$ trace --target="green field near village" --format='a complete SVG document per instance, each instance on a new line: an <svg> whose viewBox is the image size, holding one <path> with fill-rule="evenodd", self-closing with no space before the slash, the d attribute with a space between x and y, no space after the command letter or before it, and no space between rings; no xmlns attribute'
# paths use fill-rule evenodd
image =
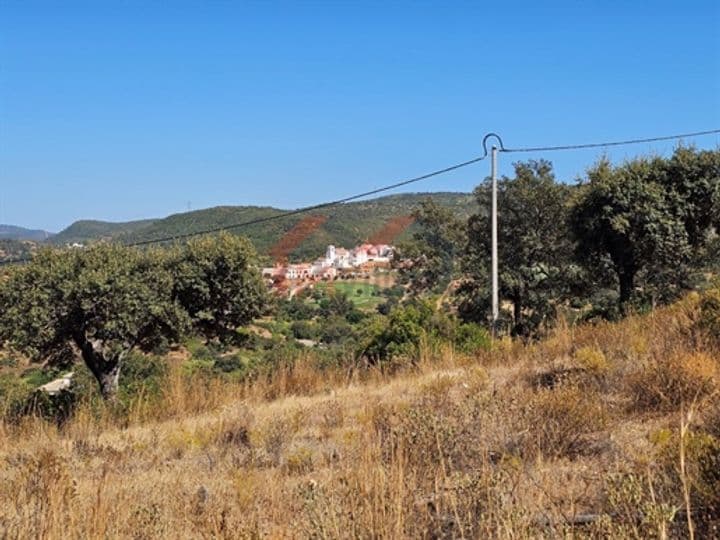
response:
<svg viewBox="0 0 720 540"><path fill-rule="evenodd" d="M357 308L364 309L373 309L385 300L380 293L382 287L359 280L357 281L339 281L327 283L327 282L320 283L315 286L315 290L323 292L331 290L337 293L343 293L347 295L348 299L352 301ZM311 294L309 301L313 303L318 303Z"/></svg>

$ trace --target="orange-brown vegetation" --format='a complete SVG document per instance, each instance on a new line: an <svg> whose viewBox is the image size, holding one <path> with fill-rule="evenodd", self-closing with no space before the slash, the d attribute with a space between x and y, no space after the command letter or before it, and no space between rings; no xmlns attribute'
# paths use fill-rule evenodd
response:
<svg viewBox="0 0 720 540"><path fill-rule="evenodd" d="M395 239L401 234L413 223L415 218L411 215L406 215L402 216L398 216L391 219L378 231L368 240L368 243L375 245L382 244L392 244Z"/></svg>
<svg viewBox="0 0 720 540"><path fill-rule="evenodd" d="M324 215L312 215L303 218L287 232L285 233L275 245L270 248L270 254L275 262L280 263L286 262L290 253L323 224L327 221L328 217Z"/></svg>
<svg viewBox="0 0 720 540"><path fill-rule="evenodd" d="M174 368L160 403L145 403L142 396L122 415L105 408L82 407L62 428L37 419L0 426L0 536L11 538L242 538L246 537L379 538L533 538L542 537L641 538L686 537L691 526L697 538L717 536L720 499L720 407L716 404L720 382L717 342L704 321L710 319L696 294L673 306L615 323L559 328L544 341L528 345L499 339L492 350L470 358L451 351L422 351L418 363L389 373L371 369L351 371L319 367L311 353L268 377L245 384L188 377Z"/></svg>

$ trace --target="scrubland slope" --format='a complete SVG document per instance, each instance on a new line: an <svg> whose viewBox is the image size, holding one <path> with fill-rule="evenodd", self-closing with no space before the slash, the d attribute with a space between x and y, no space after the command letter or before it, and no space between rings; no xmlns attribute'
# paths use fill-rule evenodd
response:
<svg viewBox="0 0 720 540"><path fill-rule="evenodd" d="M687 537L691 526L698 538L717 536L720 501L720 362L714 338L712 306L694 295L673 306L615 323L557 329L547 340L531 345L502 341L478 357L458 356L450 350L425 351L415 363L385 373L373 369L350 372L320 368L309 358L252 384L201 381L173 373L160 405L144 403L142 397L121 417L108 410L82 408L61 429L39 420L0 426L0 534L9 538L173 538L304 537L327 538L386 537L598 537Z"/></svg>

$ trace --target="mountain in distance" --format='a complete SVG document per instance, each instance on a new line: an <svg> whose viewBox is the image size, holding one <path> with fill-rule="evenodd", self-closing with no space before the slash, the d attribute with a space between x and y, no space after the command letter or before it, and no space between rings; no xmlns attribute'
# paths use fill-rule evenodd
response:
<svg viewBox="0 0 720 540"><path fill-rule="evenodd" d="M441 192L437 193L415 193L391 195L373 199L352 202L231 229L235 233L248 237L261 255L269 256L281 240L291 260L305 260L322 255L328 244L349 247L368 240L382 238L387 242L397 242L408 238L414 226L404 227L410 220L397 219L411 214L422 201L430 199L441 206L452 208L459 217L467 217L479 210L473 195L466 193ZM114 223L98 221L77 221L51 239L53 244L84 243L103 239L129 243L164 239L211 229L216 229L281 215L288 211L271 207L249 206L221 206L176 214L160 219Z"/></svg>
<svg viewBox="0 0 720 540"><path fill-rule="evenodd" d="M42 230L34 230L12 225L0 224L0 239L5 240L30 241L38 242L47 240L53 236L53 233Z"/></svg>
<svg viewBox="0 0 720 540"><path fill-rule="evenodd" d="M108 222L96 220L84 220L76 221L68 227L52 237L49 241L53 244L60 245L79 243L97 240L107 240L114 239L117 235L125 234L150 225L155 221L151 219L126 222Z"/></svg>

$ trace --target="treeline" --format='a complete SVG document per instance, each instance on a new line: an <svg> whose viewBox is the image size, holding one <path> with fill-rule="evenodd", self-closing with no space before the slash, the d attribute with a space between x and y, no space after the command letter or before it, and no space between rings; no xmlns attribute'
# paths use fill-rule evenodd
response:
<svg viewBox="0 0 720 540"><path fill-rule="evenodd" d="M616 318L632 310L643 310L674 299L697 284L704 270L717 263L720 216L720 151L679 147L670 158L642 157L614 166L606 159L599 160L575 186L556 181L550 162L542 160L514 163L515 176L500 178L498 186L501 329L520 336L536 335L555 321L560 311L582 318ZM414 295L452 291L451 302L464 320L487 322L490 306L490 201L490 185L488 180L473 192L482 211L465 220L458 219L448 210L426 201L415 214L422 229L400 252L406 260L399 265L405 282Z"/></svg>
<svg viewBox="0 0 720 540"><path fill-rule="evenodd" d="M24 241L13 239L4 239L0 238L0 263L4 262L8 262L29 257L36 245L34 242L28 241Z"/></svg>

